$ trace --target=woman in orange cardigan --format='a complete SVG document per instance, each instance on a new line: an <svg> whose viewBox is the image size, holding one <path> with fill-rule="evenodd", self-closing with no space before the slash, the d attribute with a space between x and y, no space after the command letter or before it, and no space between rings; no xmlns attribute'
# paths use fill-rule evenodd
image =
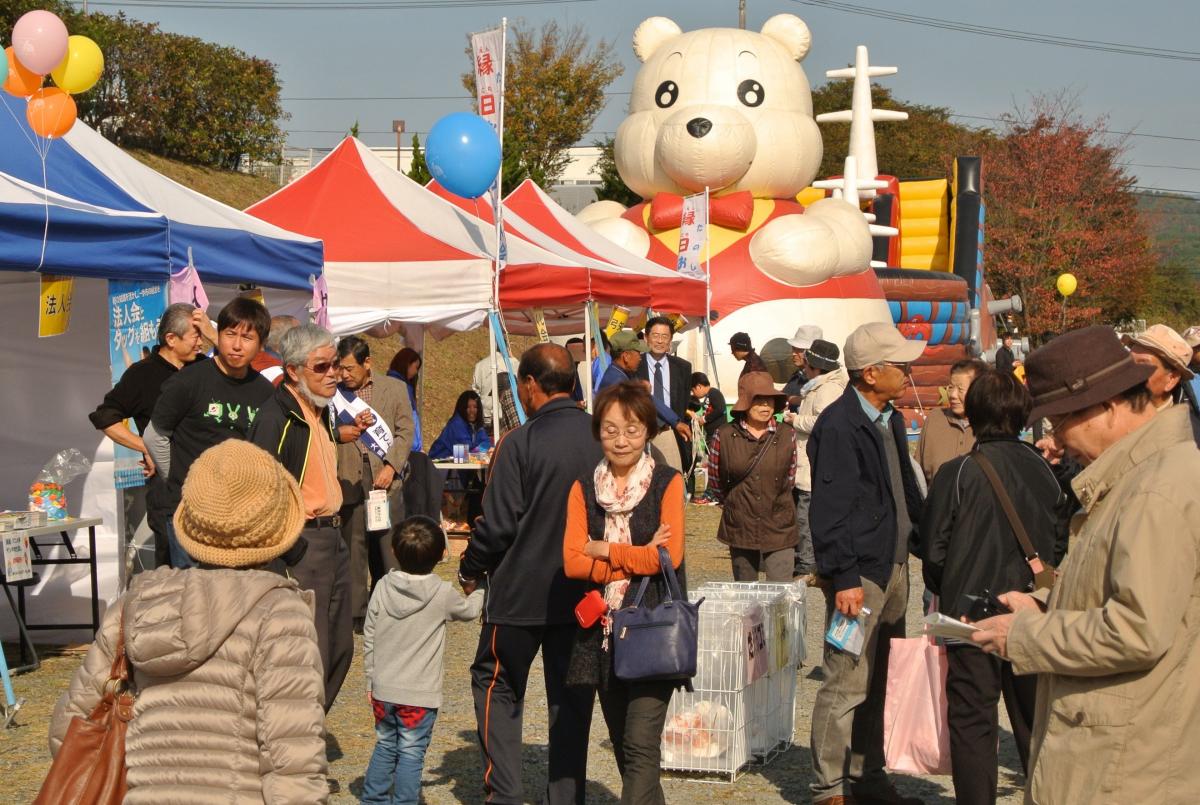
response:
<svg viewBox="0 0 1200 805"><path fill-rule="evenodd" d="M668 596L657 548L666 547L684 593L684 496L682 475L666 465L657 465L645 449L657 426L656 410L644 383L626 382L606 388L596 399L592 429L605 454L592 476L576 482L570 491L563 551L565 575L589 581L602 593L609 612L632 604L642 577L650 579L641 607L655 607ZM568 683L596 686L622 781L621 805L658 805L665 802L660 782L660 740L673 689L687 684L687 680L622 681L613 674L607 616L590 629L581 630L572 654Z"/></svg>

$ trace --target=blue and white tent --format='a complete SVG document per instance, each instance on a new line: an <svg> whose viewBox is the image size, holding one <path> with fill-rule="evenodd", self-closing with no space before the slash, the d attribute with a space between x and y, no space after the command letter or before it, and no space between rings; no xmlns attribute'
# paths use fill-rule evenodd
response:
<svg viewBox="0 0 1200 805"><path fill-rule="evenodd" d="M32 133L25 120L26 101L0 92L0 172L10 180L0 195L0 269L65 274L95 278L158 279L187 266L189 248L202 278L209 283L251 283L268 287L301 290L310 288L309 277L322 273L323 249L320 241L284 230L188 189L164 176L130 156L80 121L62 140L48 141Z"/></svg>

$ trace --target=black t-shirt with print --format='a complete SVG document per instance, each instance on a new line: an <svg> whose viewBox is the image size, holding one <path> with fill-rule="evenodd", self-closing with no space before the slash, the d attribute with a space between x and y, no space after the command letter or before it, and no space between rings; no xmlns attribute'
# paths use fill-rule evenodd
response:
<svg viewBox="0 0 1200 805"><path fill-rule="evenodd" d="M186 367L164 382L150 422L158 433L170 433L171 463L166 486L171 507L178 503L182 484L192 463L206 449L230 438L245 439L261 406L272 396L275 390L272 384L252 369L240 380L221 373L216 360L206 360Z"/></svg>

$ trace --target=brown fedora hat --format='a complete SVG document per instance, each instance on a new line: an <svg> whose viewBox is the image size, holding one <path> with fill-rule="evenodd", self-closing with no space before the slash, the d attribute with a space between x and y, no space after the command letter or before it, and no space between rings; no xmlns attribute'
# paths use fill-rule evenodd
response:
<svg viewBox="0 0 1200 805"><path fill-rule="evenodd" d="M776 389L769 373L763 372L750 372L740 376L738 384L738 400L731 410L735 412L744 412L748 410L754 398L760 396L771 397L775 398L775 408L778 413L786 402L787 397L783 392Z"/></svg>
<svg viewBox="0 0 1200 805"><path fill-rule="evenodd" d="M1097 325L1070 331L1059 336L1046 345L1032 352L1025 363L1026 379L1034 404L1030 417L1030 423L1045 416L1070 413L1101 403L1147 380L1153 372L1152 368L1135 362L1111 327Z"/></svg>

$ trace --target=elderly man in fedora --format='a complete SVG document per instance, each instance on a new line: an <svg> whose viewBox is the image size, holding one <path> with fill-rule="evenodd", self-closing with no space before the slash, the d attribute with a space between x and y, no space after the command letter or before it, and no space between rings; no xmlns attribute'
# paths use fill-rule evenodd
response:
<svg viewBox="0 0 1200 805"><path fill-rule="evenodd" d="M1148 383L1156 369L1133 359L1109 327L1095 326L1065 333L1030 355L1026 365L1034 407L1030 418L1049 418L1056 437L1085 468L1071 483L1083 507L1071 524L1071 550L1051 591L1005 593L1000 599L1014 612L981 621L971 638L984 649L1010 659L1016 674L1039 674L1026 801L1042 803L1195 803L1200 779L1194 751L1200 736L1200 556L1200 459L1184 405L1156 409Z"/></svg>
<svg viewBox="0 0 1200 805"><path fill-rule="evenodd" d="M818 573L832 582L826 593L828 619L835 609L850 618L861 618L865 642L859 658L826 645L823 668L825 677L814 704L811 742L815 780L811 787L814 803L920 803L898 795L884 772L883 711L891 637L904 637L909 585L908 556L921 515L921 494L909 454L905 425L892 406L907 386L909 364L923 354L924 342L906 340L891 323L864 323L848 337L843 352L850 385L818 418L806 448L812 468L811 528Z"/></svg>

